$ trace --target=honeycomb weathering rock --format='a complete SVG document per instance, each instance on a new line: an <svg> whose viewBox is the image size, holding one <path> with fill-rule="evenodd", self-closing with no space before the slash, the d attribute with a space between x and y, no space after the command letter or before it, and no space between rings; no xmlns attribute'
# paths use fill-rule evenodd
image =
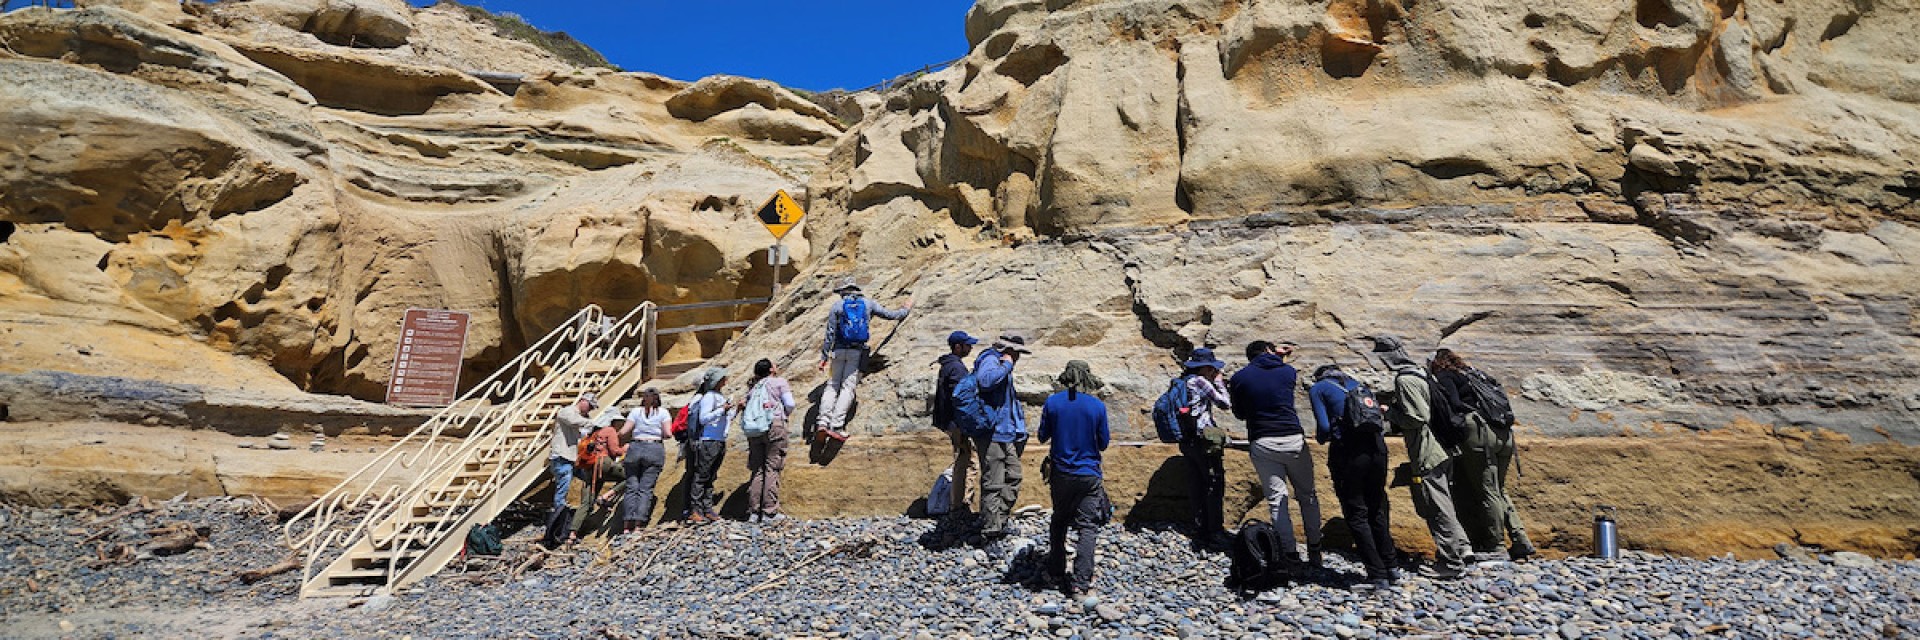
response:
<svg viewBox="0 0 1920 640"><path fill-rule="evenodd" d="M0 403L45 390L18 382L148 376L212 388L258 389L277 398L303 390L381 398L402 314L411 306L472 311L465 378L475 382L586 304L622 314L644 300L674 303L766 295L774 276L759 255L772 241L750 213L778 188L798 194L839 131L820 119L819 107L747 102L716 106L707 125L673 116L666 102L689 85L655 76L568 67L447 9L332 1L224 3L182 14L173 6L124 2L72 11L22 10L0 15L0 33L12 47L0 56L0 209L0 324L11 355L0 373L67 372L84 377L13 376L0 385ZM395 41L373 41L365 8L378 5L412 26ZM671 356L699 358L720 348L720 337L687 338L666 348ZM488 70L527 73L513 96L467 73ZM297 26L259 18L269 9L312 13ZM681 319L696 322L735 320L722 309ZM62 416L24 408L18 419L56 419ZM344 19L321 14L352 6Z"/></svg>
<svg viewBox="0 0 1920 640"><path fill-rule="evenodd" d="M1914 305L1920 250L1920 114L1911 93L1920 53L1903 35L1920 30L1920 4L1671 0L1445 1L980 1L967 16L968 56L895 92L842 140L813 182L816 267L783 306L796 325L750 334L721 361L787 352L816 333L824 281L846 272L879 279L878 298L920 300L862 398L861 419L878 431L925 428L926 374L947 331L1021 329L1039 336L1040 352L1021 364L1023 397L1038 401L1066 359L1087 358L1107 381L1115 423L1145 434L1144 408L1174 370L1172 352L1210 343L1233 355L1254 338L1300 341L1302 370L1333 361L1380 380L1366 336L1398 333L1423 353L1452 346L1519 392L1523 421L1552 433L1604 434L1667 425L1708 428L1739 420L1831 428L1868 439L1920 440L1920 351ZM798 389L819 384L810 368L795 375Z"/></svg>

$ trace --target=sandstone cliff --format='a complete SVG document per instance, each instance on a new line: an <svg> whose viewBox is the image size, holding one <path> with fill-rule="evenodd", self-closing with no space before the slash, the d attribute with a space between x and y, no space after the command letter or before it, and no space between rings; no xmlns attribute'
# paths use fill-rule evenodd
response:
<svg viewBox="0 0 1920 640"><path fill-rule="evenodd" d="M968 57L896 92L837 144L824 170L813 175L815 269L723 362L779 354L796 362L800 389L819 384L811 368L828 277L867 276L882 301L920 300L864 391L860 423L875 432L923 428L932 362L947 331L1021 329L1039 337L1038 354L1021 365L1023 396L1037 402L1066 359L1087 358L1115 387L1114 418L1144 434L1143 410L1174 370L1171 353L1210 343L1233 355L1256 337L1300 341L1302 368L1333 361L1365 370L1366 335L1398 333L1423 354L1447 345L1509 382L1526 423L1554 434L1719 426L1739 418L1920 441L1920 354L1914 298L1920 291L1920 105L1919 3L1887 2L1352 0L981 0L967 17Z"/></svg>
<svg viewBox="0 0 1920 640"><path fill-rule="evenodd" d="M0 375L42 370L290 394L309 391L381 398L402 311L412 306L473 311L465 378L476 381L587 303L621 314L643 300L669 303L766 295L773 274L756 255L772 242L750 213L778 188L799 194L845 126L813 104L772 83L723 76L691 84L646 74L574 67L540 48L505 38L451 5L417 9L397 0L263 0L210 4L119 0L82 3L81 10L21 9L0 16L0 327ZM723 336L687 337L669 355L697 358L717 350ZM9 394L45 395L46 375L11 377Z"/></svg>

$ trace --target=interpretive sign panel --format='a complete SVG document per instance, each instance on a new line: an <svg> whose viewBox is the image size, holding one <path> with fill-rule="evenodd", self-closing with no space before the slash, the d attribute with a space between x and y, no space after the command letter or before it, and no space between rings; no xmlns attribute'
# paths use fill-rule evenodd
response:
<svg viewBox="0 0 1920 640"><path fill-rule="evenodd" d="M468 312L424 309L409 309L405 315L393 369L387 392L388 404L412 406L447 406L456 398L469 319Z"/></svg>

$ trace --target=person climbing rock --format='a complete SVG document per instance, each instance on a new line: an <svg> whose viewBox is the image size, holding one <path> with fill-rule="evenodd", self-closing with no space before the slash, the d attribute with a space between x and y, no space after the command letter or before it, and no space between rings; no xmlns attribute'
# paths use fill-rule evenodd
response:
<svg viewBox="0 0 1920 640"><path fill-rule="evenodd" d="M907 318L912 306L911 300L898 310L885 309L864 296L856 278L846 277L833 291L842 297L829 313L818 369L829 371L826 386L819 407L816 435L843 441L847 438L845 422L855 400L855 392L868 351L867 343L871 336L871 318L876 317L897 321Z"/></svg>

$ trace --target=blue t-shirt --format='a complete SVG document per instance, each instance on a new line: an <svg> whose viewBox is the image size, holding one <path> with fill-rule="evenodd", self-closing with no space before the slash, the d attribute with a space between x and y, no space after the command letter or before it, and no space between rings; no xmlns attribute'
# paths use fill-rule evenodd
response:
<svg viewBox="0 0 1920 640"><path fill-rule="evenodd" d="M1056 471L1071 475L1101 477L1102 451L1108 446L1110 436L1107 413L1104 403L1090 394L1061 391L1049 397L1043 407L1038 436L1040 443L1051 443L1050 457Z"/></svg>

